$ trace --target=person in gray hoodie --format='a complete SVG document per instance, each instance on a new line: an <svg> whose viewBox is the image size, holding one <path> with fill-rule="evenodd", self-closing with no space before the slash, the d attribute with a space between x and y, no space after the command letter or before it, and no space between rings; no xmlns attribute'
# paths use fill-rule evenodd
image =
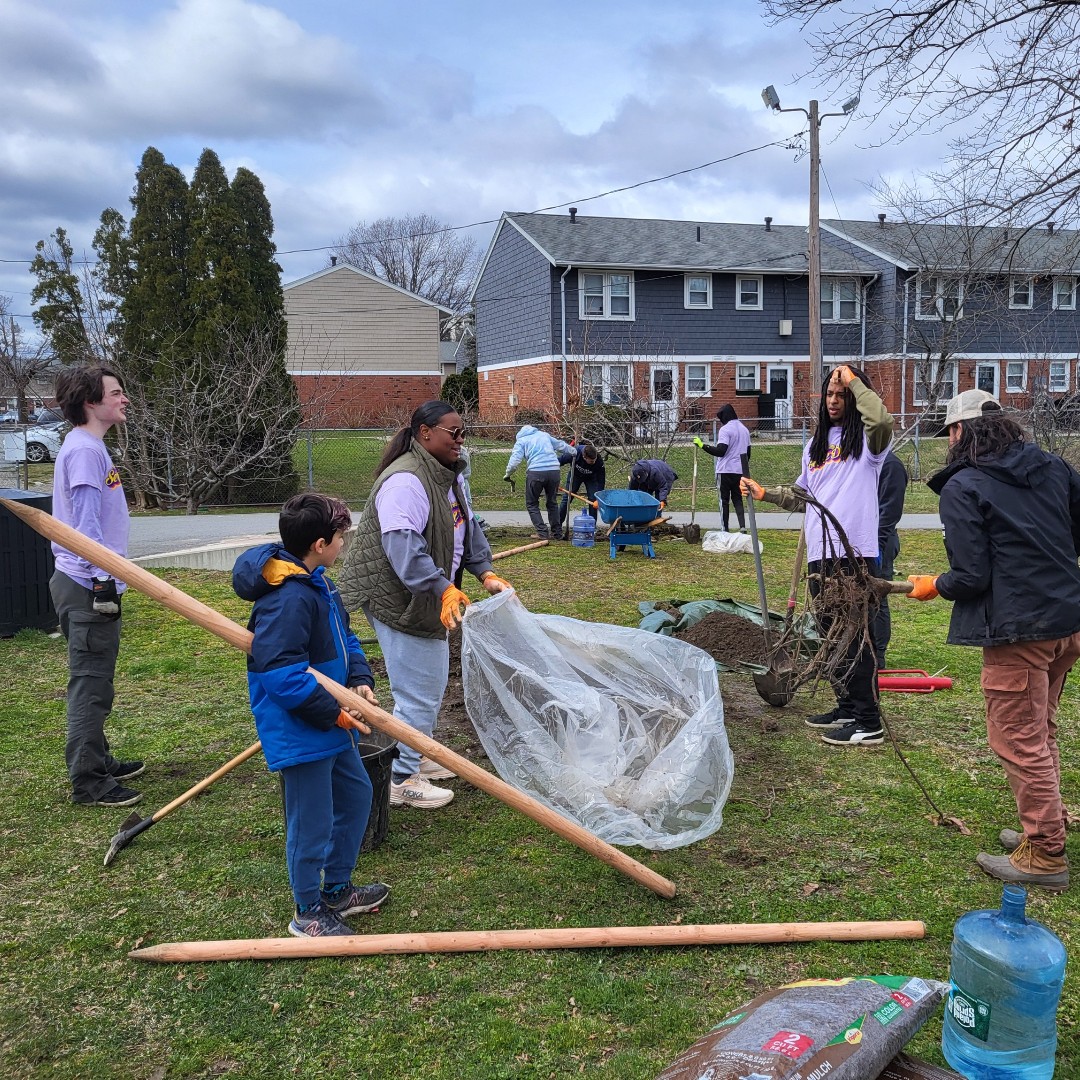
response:
<svg viewBox="0 0 1080 1080"><path fill-rule="evenodd" d="M504 481L514 484L513 473L524 459L526 467L525 504L538 538L561 540L563 536L557 497L561 476L559 454L574 454L574 449L569 444L530 425L525 425L518 432L505 472ZM541 493L545 496L546 523L541 513L539 503Z"/></svg>

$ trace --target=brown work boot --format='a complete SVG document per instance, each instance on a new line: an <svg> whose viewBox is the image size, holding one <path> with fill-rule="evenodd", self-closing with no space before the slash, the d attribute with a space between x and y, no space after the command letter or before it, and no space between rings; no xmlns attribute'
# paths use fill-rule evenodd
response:
<svg viewBox="0 0 1080 1080"><path fill-rule="evenodd" d="M1024 834L1016 830L1005 828L999 834L999 841L1002 847L1005 851L1010 853L1016 850L1020 845L1024 838Z"/></svg>
<svg viewBox="0 0 1080 1080"><path fill-rule="evenodd" d="M1038 886L1052 892L1060 892L1067 888L1069 883L1068 861L1065 854L1051 855L1031 845L1025 836L1015 850L1008 856L992 856L981 852L977 857L977 863L982 870L991 876L1007 883Z"/></svg>

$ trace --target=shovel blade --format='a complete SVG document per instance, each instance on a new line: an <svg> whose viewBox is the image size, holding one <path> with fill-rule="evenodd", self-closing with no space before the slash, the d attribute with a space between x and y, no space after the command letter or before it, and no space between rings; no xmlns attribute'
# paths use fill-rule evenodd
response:
<svg viewBox="0 0 1080 1080"><path fill-rule="evenodd" d="M757 674L753 675L755 688L761 698L773 707L786 707L793 700L795 692L791 685L791 680L788 674L771 671L764 674Z"/></svg>
<svg viewBox="0 0 1080 1080"><path fill-rule="evenodd" d="M109 866L119 852L125 847L140 833L151 826L154 822L154 817L143 818L136 812L132 812L122 824L120 829L112 839L108 850L105 856L103 865Z"/></svg>

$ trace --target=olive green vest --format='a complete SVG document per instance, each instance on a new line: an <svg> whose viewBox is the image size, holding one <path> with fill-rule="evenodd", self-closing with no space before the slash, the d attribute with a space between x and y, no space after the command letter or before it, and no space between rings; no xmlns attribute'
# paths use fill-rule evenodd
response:
<svg viewBox="0 0 1080 1080"><path fill-rule="evenodd" d="M441 598L431 593L412 595L395 573L382 547L380 524L376 508L376 495L388 478L401 473L412 473L423 484L431 509L423 534L429 554L440 571L450 580L454 548L454 525L452 509L447 496L452 484L461 508L467 506L456 479L464 465L459 461L455 469L442 465L414 440L409 451L390 464L377 478L364 509L344 562L338 584L346 608L352 612L364 606L372 617L396 630L419 637L436 638L444 636L446 631L440 620Z"/></svg>

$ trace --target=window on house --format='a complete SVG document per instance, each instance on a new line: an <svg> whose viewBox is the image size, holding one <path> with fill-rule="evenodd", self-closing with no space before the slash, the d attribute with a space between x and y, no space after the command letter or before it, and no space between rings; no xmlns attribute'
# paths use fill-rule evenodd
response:
<svg viewBox="0 0 1080 1080"><path fill-rule="evenodd" d="M1010 278L1010 291L1009 308L1014 309L1031 309L1033 305L1033 278L1026 276L1019 277L1015 276Z"/></svg>
<svg viewBox="0 0 1080 1080"><path fill-rule="evenodd" d="M855 279L827 279L821 281L821 300L820 304L821 318L822 322L856 322L859 316L858 287Z"/></svg>
<svg viewBox="0 0 1080 1080"><path fill-rule="evenodd" d="M583 404L590 405L601 403L603 399L603 366L598 364L584 364L582 368L581 385L581 395Z"/></svg>
<svg viewBox="0 0 1080 1080"><path fill-rule="evenodd" d="M686 395L706 395L710 392L709 379L709 364L686 364Z"/></svg>
<svg viewBox="0 0 1080 1080"><path fill-rule="evenodd" d="M763 280L761 276L741 276L736 276L736 309L762 310Z"/></svg>
<svg viewBox="0 0 1080 1080"><path fill-rule="evenodd" d="M1049 367L1049 391L1052 393L1064 393L1068 391L1069 382L1068 361L1051 361Z"/></svg>
<svg viewBox="0 0 1080 1080"><path fill-rule="evenodd" d="M920 276L918 282L918 302L915 318L955 320L963 317L963 284L958 279L929 274Z"/></svg>
<svg viewBox="0 0 1080 1080"><path fill-rule="evenodd" d="M608 402L615 404L629 404L632 399L630 372L630 366L626 364L612 364L607 367L608 381Z"/></svg>
<svg viewBox="0 0 1080 1080"><path fill-rule="evenodd" d="M1026 363L1022 361L1008 361L1006 365L1005 391L1013 393L1024 391L1026 384Z"/></svg>
<svg viewBox="0 0 1080 1080"><path fill-rule="evenodd" d="M1053 305L1056 310L1076 310L1076 277L1060 277L1053 280Z"/></svg>
<svg viewBox="0 0 1080 1080"><path fill-rule="evenodd" d="M579 276L579 314L581 319L613 319L630 320L634 318L634 279L631 273L606 273L582 271Z"/></svg>
<svg viewBox="0 0 1080 1080"><path fill-rule="evenodd" d="M736 390L741 391L755 391L759 389L759 369L758 364L736 364Z"/></svg>
<svg viewBox="0 0 1080 1080"><path fill-rule="evenodd" d="M947 362L925 362L916 365L915 382L913 393L913 404L918 405L926 405L933 401L941 405L956 395L957 366L955 361Z"/></svg>
<svg viewBox="0 0 1080 1080"><path fill-rule="evenodd" d="M712 275L696 275L686 274L684 278L684 307L689 308L699 308L712 309Z"/></svg>

